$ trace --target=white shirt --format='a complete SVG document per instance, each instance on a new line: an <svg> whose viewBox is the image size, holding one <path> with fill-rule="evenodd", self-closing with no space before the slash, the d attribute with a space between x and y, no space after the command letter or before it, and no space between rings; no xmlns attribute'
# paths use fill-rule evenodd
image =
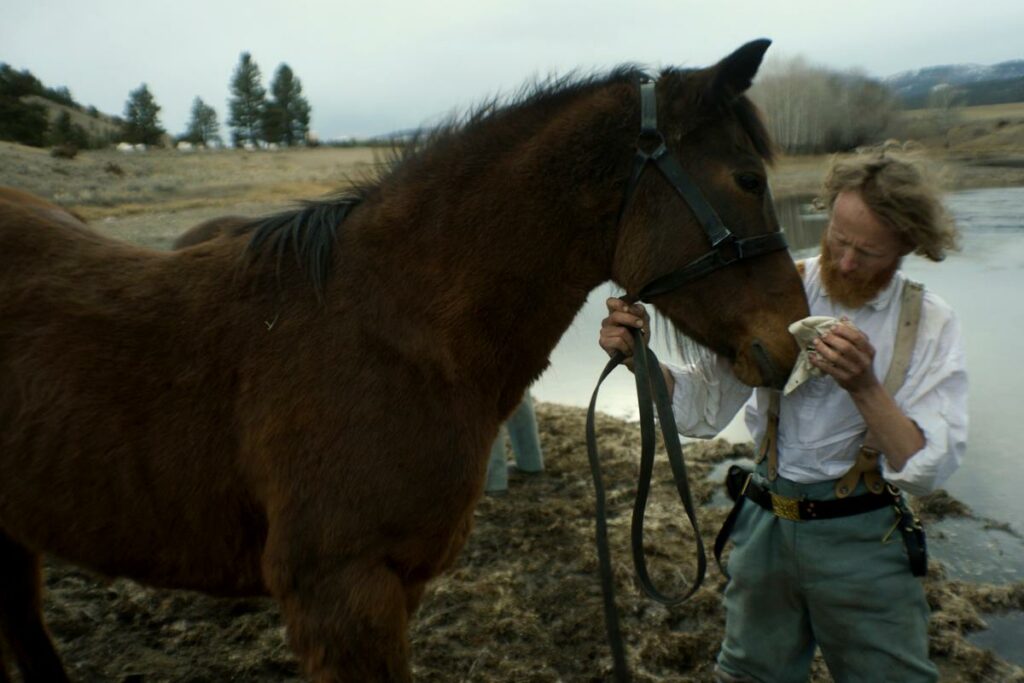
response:
<svg viewBox="0 0 1024 683"><path fill-rule="evenodd" d="M923 495L941 486L958 467L966 449L967 425L967 379L964 348L957 319L948 305L926 289L922 303L922 315L906 380L893 398L901 410L921 429L927 445L911 457L901 472L893 472L883 460L882 474L886 480L914 495ZM835 479L848 471L864 438L867 426L849 395L829 376L811 379L781 400L778 442L780 476L803 484ZM696 437L710 437L722 430L745 403L745 424L759 445L766 430L769 389L753 390L737 380L728 361L718 358L711 373L705 368L668 366L674 377L673 411L680 433ZM877 377L884 377L891 363L902 290L906 278L898 271L884 291L860 309L850 309L836 303L826 293L820 279L819 257L806 260L803 278L811 315L847 317L867 335L876 352L873 368Z"/></svg>

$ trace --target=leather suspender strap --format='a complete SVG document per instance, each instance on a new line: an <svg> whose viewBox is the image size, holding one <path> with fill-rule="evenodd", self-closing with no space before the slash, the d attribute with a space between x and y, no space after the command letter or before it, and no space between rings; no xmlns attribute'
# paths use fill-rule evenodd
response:
<svg viewBox="0 0 1024 683"><path fill-rule="evenodd" d="M893 354L883 385L890 396L895 396L905 381L916 341L921 315L924 288L921 284L907 279L904 284L901 296L900 311L895 338ZM855 462L845 474L837 480L835 488L836 496L841 498L850 495L855 489L859 480L863 477L866 487L873 492L880 493L885 485L879 470L880 452L872 447L872 436L868 434L856 457Z"/></svg>
<svg viewBox="0 0 1024 683"><path fill-rule="evenodd" d="M903 287L893 355L883 385L888 393L894 396L904 383L913 353L920 321L924 289L922 284L906 279ZM853 466L836 482L836 495L843 498L853 492L862 475L865 479L865 483L872 492L879 494L885 485L878 471L878 462L880 453L869 445L864 445L860 450ZM766 429L756 462L768 459L768 479L774 481L778 475L778 428L781 393L772 390L769 406ZM864 443L871 444L871 438L869 434Z"/></svg>
<svg viewBox="0 0 1024 683"><path fill-rule="evenodd" d="M735 503L715 541L714 557L724 575L729 577L720 559L746 497L750 498L779 517L790 519L826 518L820 511L829 506L828 516L844 516L892 505L896 515L896 523L892 531L898 530L902 536L913 576L921 577L927 574L927 554L924 530L896 487L886 485L880 474L878 463L881 453L870 446L870 433L859 451L854 465L835 483L837 500L817 503L819 517L813 516L801 506L810 506L810 502L796 500L796 505L780 505L772 493L761 489L752 480L752 474L734 466L727 475L727 487ZM906 279L902 292L893 355L883 386L893 397L905 382L917 337L922 311L923 285ZM770 400L766 430L756 460L758 464L768 458L768 480L774 480L778 475L778 435L780 392L772 391ZM861 475L870 493L852 498L847 498L855 489Z"/></svg>
<svg viewBox="0 0 1024 683"><path fill-rule="evenodd" d="M892 360L883 385L890 394L894 395L902 387L910 364L920 322L924 288L922 284L909 280L905 281L901 297L901 307Z"/></svg>
<svg viewBox="0 0 1024 683"><path fill-rule="evenodd" d="M765 435L764 436L755 462L760 464L764 459L768 458L767 477L770 481L774 481L778 475L778 438L779 416L781 401L781 391L771 390Z"/></svg>

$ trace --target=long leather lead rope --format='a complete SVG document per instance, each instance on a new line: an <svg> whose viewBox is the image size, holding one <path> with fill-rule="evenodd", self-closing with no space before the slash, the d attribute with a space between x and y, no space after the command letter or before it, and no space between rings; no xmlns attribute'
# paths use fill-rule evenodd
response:
<svg viewBox="0 0 1024 683"><path fill-rule="evenodd" d="M634 504L631 529L632 554L639 586L650 598L666 606L679 605L694 594L703 582L707 564L705 550L697 521L682 450L671 409L671 401L657 356L647 346L644 335L632 328L636 351L634 355L634 369L640 414L641 440L640 474ZM656 436L652 403L656 405L664 442L675 484L696 539L697 575L687 591L681 595L672 597L665 595L654 585L649 575L643 543L645 514L649 496L656 446ZM606 500L596 440L595 420L596 402L601 385L608 375L626 359L621 353L616 353L604 368L593 393L587 414L586 435L588 455L595 491L596 543L598 551L606 626L614 663L615 681L629 682L630 676L618 618L607 528ZM624 297L625 302L633 302L635 297Z"/></svg>
<svg viewBox="0 0 1024 683"><path fill-rule="evenodd" d="M633 328L635 374L641 421L641 467L633 514L631 535L634 565L641 588L651 598L665 605L675 605L689 598L700 586L706 570L706 557L690 493L686 470L671 408L671 403L657 357L647 346L642 334ZM710 250L677 270L657 277L642 287L637 295L622 298L630 303L640 300L648 301L732 264L787 248L782 231L740 238L725 226L717 213L669 150L657 124L656 86L653 79L645 76L640 79L641 126L630 175L616 221L621 223L646 168L653 166L686 203L711 245ZM697 544L697 576L687 592L679 597L667 597L655 587L649 577L643 546L643 524L650 488L656 442L652 397L656 406L664 440L675 483L694 532ZM608 541L605 496L596 442L594 420L597 395L604 380L625 358L616 353L602 372L590 402L587 419L588 456L595 488L596 532L607 630L614 661L616 681L629 681L629 673L617 615Z"/></svg>

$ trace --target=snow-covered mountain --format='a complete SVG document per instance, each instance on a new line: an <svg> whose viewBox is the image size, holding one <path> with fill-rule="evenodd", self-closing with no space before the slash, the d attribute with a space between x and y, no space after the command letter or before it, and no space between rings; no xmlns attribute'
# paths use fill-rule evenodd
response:
<svg viewBox="0 0 1024 683"><path fill-rule="evenodd" d="M1018 80L1024 86L1024 59L1004 62L993 65L959 64L932 66L896 74L883 79L884 83L909 105L922 104L936 87L948 86L959 87L967 94L980 95L984 100L984 96L997 82L1001 92Z"/></svg>

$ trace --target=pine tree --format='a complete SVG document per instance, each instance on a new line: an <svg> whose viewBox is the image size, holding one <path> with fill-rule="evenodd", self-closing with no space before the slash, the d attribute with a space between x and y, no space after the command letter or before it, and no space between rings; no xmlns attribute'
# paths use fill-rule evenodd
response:
<svg viewBox="0 0 1024 683"><path fill-rule="evenodd" d="M166 132L160 125L158 115L161 108L157 103L144 82L139 88L129 93L129 97L125 107L124 137L126 141L135 144L157 145L162 144L162 137Z"/></svg>
<svg viewBox="0 0 1024 683"><path fill-rule="evenodd" d="M215 142L219 144L221 140L219 133L219 126L216 111L205 103L197 96L194 100L191 112L191 118L189 122L183 139L194 144L210 145Z"/></svg>
<svg viewBox="0 0 1024 683"><path fill-rule="evenodd" d="M56 120L49 133L49 145L54 146L66 145L79 149L85 149L91 146L89 136L86 130L81 126L72 122L69 112L63 110Z"/></svg>
<svg viewBox="0 0 1024 683"><path fill-rule="evenodd" d="M229 124L232 130L232 139L235 146L241 146L248 141L256 145L263 137L262 128L266 106L266 92L261 83L261 76L259 68L251 58L250 52L243 52L239 64L232 77L230 88L232 96L229 102Z"/></svg>
<svg viewBox="0 0 1024 683"><path fill-rule="evenodd" d="M24 95L37 94L37 90L42 88L41 83L26 70L18 72L5 63L0 63L0 140L10 140L29 145L40 147L45 144L49 124L45 108L38 104L29 104L21 100Z"/></svg>
<svg viewBox="0 0 1024 683"><path fill-rule="evenodd" d="M273 99L267 106L264 118L264 124L267 140L291 146L305 142L308 133L311 110L307 100L303 97L301 83L287 64L281 64L277 71L271 84Z"/></svg>

